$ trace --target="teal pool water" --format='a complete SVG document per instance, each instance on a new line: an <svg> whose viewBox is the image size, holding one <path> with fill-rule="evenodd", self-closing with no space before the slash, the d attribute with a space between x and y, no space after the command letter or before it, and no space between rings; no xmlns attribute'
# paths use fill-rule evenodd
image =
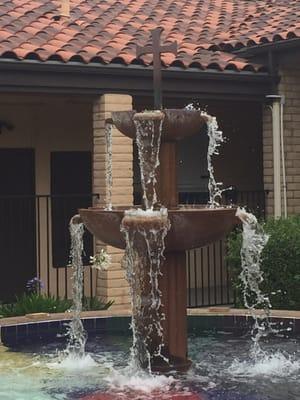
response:
<svg viewBox="0 0 300 400"><path fill-rule="evenodd" d="M216 335L194 336L189 338L190 357L193 361L193 366L187 374L149 375L143 372L131 371L129 366L131 338L116 336L97 336L89 339L87 347L87 357L82 360L66 359L62 352L64 346L62 342L41 345L41 344L22 346L12 349L0 348L0 400L74 400L97 391L120 393L129 393L131 400L157 399L157 393L164 393L164 399L168 399L168 394L177 391L200 393L203 399L216 400L300 400L300 339L275 338L263 344L264 356L256 363L249 359L250 338L240 338L228 333Z"/></svg>

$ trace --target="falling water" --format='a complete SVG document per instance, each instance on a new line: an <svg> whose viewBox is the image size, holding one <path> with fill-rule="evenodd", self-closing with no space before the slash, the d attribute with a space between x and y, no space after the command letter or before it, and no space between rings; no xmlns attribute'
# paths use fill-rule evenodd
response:
<svg viewBox="0 0 300 400"><path fill-rule="evenodd" d="M163 118L164 116L161 112L159 115L160 119L137 119L135 115L136 137L136 144L137 142L139 160L141 173L141 183L143 191L143 199L146 210L151 209L151 211L157 202L157 198L155 186L157 181L156 178L156 170L159 165L159 155L161 139Z"/></svg>
<svg viewBox="0 0 300 400"><path fill-rule="evenodd" d="M162 322L165 318L162 308L161 296L162 294L159 288L159 278L161 274L161 266L164 260L165 238L170 227L170 223L168 217L167 209L163 208L159 211L128 210L123 218L121 228L126 241L126 247L125 256L123 262L130 288L132 307L132 321L131 326L133 333L133 345L131 350L132 358L132 363L135 368L147 368L151 373L151 361L156 360L159 362L168 362L168 360L163 354L163 333Z"/></svg>
<svg viewBox="0 0 300 400"><path fill-rule="evenodd" d="M231 187L222 189L223 182L217 182L214 175L214 169L212 161L212 157L215 155L219 155L219 148L225 140L223 136L223 132L219 128L218 123L216 118L209 115L204 111L201 112L200 105L195 105L192 103L185 106L185 110L195 110L200 111L202 115L208 117L207 128L207 133L209 141L208 145L207 158L207 167L209 175L208 186L209 195L209 199L208 204L210 208L220 207L220 201L222 197L223 192L232 189Z"/></svg>
<svg viewBox="0 0 300 400"><path fill-rule="evenodd" d="M251 357L256 358L262 354L262 350L259 344L260 338L267 336L274 331L271 326L270 319L270 313L272 306L268 296L262 292L261 287L263 280L263 272L260 267L261 261L261 254L269 238L253 214L247 212L243 209L239 208L236 214L241 220L243 224L243 238L241 252L241 261L242 271L240 276L243 286L243 299L245 307L249 310L254 320L254 324L252 328L252 335L253 345L251 351ZM259 315L256 309L261 309L262 311Z"/></svg>
<svg viewBox="0 0 300 400"><path fill-rule="evenodd" d="M208 186L209 194L209 207L213 208L215 207L219 207L223 192L226 190L230 190L231 188L222 189L223 182L216 182L214 174L214 169L212 161L212 155L219 155L219 148L224 141L223 132L219 130L217 121L215 117L210 117L208 122L208 126L207 130L209 141L208 145L207 160L209 176Z"/></svg>
<svg viewBox="0 0 300 400"><path fill-rule="evenodd" d="M72 296L73 304L71 310L72 314L72 318L67 331L68 343L66 351L66 354L74 358L83 358L85 354L85 346L87 338L87 335L82 323L80 316L82 309L83 283L83 275L84 269L82 260L83 248L83 242L84 226L79 215L75 215L70 222L71 248L70 257L73 270L72 281Z"/></svg>
<svg viewBox="0 0 300 400"><path fill-rule="evenodd" d="M124 235L126 243L126 249L123 261L131 291L133 344L131 352L132 356L132 363L135 368L146 368L150 373L153 362L169 362L163 353L163 331L162 322L165 318L162 308L161 293L159 286L159 278L161 274L161 266L164 260L165 238L170 227L167 209L163 208L157 211L153 210L158 201L155 188L156 182L156 170L159 165L159 155L164 114L158 110L150 113L135 114L134 120L136 128L136 136L141 174L141 180L145 210L127 210L121 224L121 230Z"/></svg>
<svg viewBox="0 0 300 400"><path fill-rule="evenodd" d="M105 126L106 151L106 209L108 210L112 210L112 187L113 183L112 174L112 133L113 125L110 123L106 123Z"/></svg>

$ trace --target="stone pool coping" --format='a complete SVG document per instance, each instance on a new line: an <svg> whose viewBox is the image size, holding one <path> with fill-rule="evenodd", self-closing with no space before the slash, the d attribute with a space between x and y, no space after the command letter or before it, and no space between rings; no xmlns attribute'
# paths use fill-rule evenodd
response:
<svg viewBox="0 0 300 400"><path fill-rule="evenodd" d="M42 341L65 340L66 332L66 326L73 316L69 311L65 313L47 314L33 314L25 316L0 319L0 345L12 347L29 343ZM188 309L188 332L192 334L200 334L213 331L218 332L230 333L241 335L249 333L252 327L253 321L248 310L225 307L209 307L211 308ZM112 309L104 311L96 311L82 312L81 316L85 330L91 335L100 334L123 335L128 335L130 331L130 319L131 313L130 309L113 307ZM271 314L271 320L276 326L289 335L296 336L300 335L300 311L295 311L273 310ZM263 312L258 310L257 315Z"/></svg>
<svg viewBox="0 0 300 400"><path fill-rule="evenodd" d="M22 316L6 318L0 318L0 327L32 323L37 322L65 321L69 321L73 315L69 312L64 313L42 314L31 314L26 316ZM250 312L246 309L238 309L227 307L209 307L205 308L200 308L188 309L187 312L188 316L231 316L229 317L240 316L247 317L251 316ZM120 308L114 307L110 310L87 311L80 314L83 319L107 317L131 317L131 310L128 308ZM272 318L300 320L300 311L280 310L271 310L271 316ZM258 315L262 314L263 310L257 310L256 313Z"/></svg>

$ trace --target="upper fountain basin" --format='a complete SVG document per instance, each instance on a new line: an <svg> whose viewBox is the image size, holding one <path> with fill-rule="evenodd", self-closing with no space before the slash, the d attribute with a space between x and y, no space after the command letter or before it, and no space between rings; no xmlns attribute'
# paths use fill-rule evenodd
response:
<svg viewBox="0 0 300 400"><path fill-rule="evenodd" d="M165 109L161 111L164 115L162 126L162 142L171 141L177 141L189 136L192 136L201 132L201 130L208 121L210 117L197 110L173 109ZM134 121L134 116L137 112L133 110L131 111L127 111L111 112L111 119L107 122L112 122L123 134L133 139L136 137L136 127ZM155 111L148 114L155 115Z"/></svg>
<svg viewBox="0 0 300 400"><path fill-rule="evenodd" d="M181 208L174 210L168 210L168 218L170 219L171 227L166 237L166 251L182 251L200 247L207 245L223 238L226 234L230 232L234 226L240 222L235 215L237 209L233 208L219 208L211 209L203 206L196 208ZM82 209L78 210L85 225L92 234L98 239L107 244L121 249L125 249L125 241L123 235L120 231L121 222L124 216L124 211L130 207L117 208L110 211L94 207L96 208ZM134 217L139 225L144 223L146 227L151 229L156 222L154 217Z"/></svg>

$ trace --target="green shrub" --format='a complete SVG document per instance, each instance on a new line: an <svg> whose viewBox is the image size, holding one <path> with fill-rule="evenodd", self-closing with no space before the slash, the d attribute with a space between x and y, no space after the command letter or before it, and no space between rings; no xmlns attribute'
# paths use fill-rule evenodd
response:
<svg viewBox="0 0 300 400"><path fill-rule="evenodd" d="M10 304L0 304L0 318L10 317L15 316L21 316L26 314L43 312L48 313L61 313L66 311L72 307L72 301L68 299L58 298L51 296L46 295L33 292L24 294L20 297L17 297L15 302ZM89 298L85 297L83 300L83 310L87 311L108 309L113 303L112 301L105 303L99 299L95 297Z"/></svg>
<svg viewBox="0 0 300 400"><path fill-rule="evenodd" d="M268 219L264 225L264 229L270 236L269 240L263 251L261 267L264 274L264 281L261 285L262 291L269 295L272 305L274 309L287 309L300 310L300 216L292 216L285 219ZM227 260L229 265L231 278L236 292L236 300L237 306L242 306L241 285L239 278L241 267L240 253L242 241L242 235L240 230L236 230L229 236L228 243L228 253Z"/></svg>
<svg viewBox="0 0 300 400"><path fill-rule="evenodd" d="M37 293L30 293L28 294L24 294L20 297L17 297L15 302L10 304L6 304L0 305L0 315L3 317L19 316L31 313L40 313L38 312L55 313L64 312L71 307L72 302L67 299L62 299Z"/></svg>

